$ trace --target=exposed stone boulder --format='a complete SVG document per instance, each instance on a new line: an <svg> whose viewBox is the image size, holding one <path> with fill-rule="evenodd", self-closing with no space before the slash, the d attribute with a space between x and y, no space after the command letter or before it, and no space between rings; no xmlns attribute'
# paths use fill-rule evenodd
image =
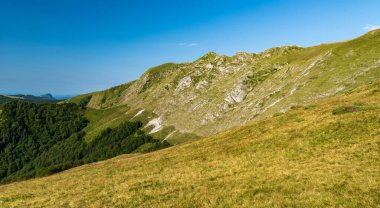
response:
<svg viewBox="0 0 380 208"><path fill-rule="evenodd" d="M226 98L225 99L226 102L229 103L235 103L233 102L239 103L243 101L247 94L247 92L244 87L243 84L239 84L229 93L228 93Z"/></svg>
<svg viewBox="0 0 380 208"><path fill-rule="evenodd" d="M183 78L179 81L179 82L176 88L176 91L181 91L186 88L190 87L192 83L192 79L191 76L187 76Z"/></svg>

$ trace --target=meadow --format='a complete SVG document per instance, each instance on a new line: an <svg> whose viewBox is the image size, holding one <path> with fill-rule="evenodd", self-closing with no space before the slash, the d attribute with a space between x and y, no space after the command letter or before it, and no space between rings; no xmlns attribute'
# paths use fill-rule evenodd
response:
<svg viewBox="0 0 380 208"><path fill-rule="evenodd" d="M380 82L375 82L336 97L326 99L319 102L293 106L291 110L283 114L277 114L273 117L193 142L182 144L151 153L143 154L122 155L112 159L82 166L47 177L0 186L0 207L177 207L378 207L380 203L380 158L379 153L380 131Z"/></svg>

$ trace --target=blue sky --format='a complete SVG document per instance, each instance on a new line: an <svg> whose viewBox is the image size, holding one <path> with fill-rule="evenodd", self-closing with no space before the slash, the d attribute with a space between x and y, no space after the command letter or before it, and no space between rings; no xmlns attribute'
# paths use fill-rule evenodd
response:
<svg viewBox="0 0 380 208"><path fill-rule="evenodd" d="M275 1L267 0L168 0L164 1L154 0L141 0L137 1L121 0L62 0L58 1L46 0L0 0L0 93L22 93L41 94L49 92L56 94L77 94L105 89L138 78L147 68L167 62L180 62L193 61L209 51L213 51L221 54L232 55L238 51L259 52L271 47L285 45L309 46L321 43L340 41L356 37L380 25L380 0L279 0Z"/></svg>

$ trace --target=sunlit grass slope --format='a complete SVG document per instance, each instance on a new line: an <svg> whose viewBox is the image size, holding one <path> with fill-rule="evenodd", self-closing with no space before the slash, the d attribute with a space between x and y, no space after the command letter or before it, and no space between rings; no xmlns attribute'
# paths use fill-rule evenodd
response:
<svg viewBox="0 0 380 208"><path fill-rule="evenodd" d="M167 149L147 154L125 155L106 161L83 166L48 177L0 186L0 207L378 207L380 203L380 156L379 152L380 132L380 81L354 90L347 94L300 106L295 106L284 114L277 114L273 117L194 142L175 146Z"/></svg>

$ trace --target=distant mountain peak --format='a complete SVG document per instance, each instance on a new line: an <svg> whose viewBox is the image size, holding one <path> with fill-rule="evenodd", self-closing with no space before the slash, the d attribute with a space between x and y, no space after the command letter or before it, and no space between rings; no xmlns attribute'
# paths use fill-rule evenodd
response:
<svg viewBox="0 0 380 208"><path fill-rule="evenodd" d="M55 100L55 99L51 93L47 93L45 94L39 96L39 97L47 99Z"/></svg>
<svg viewBox="0 0 380 208"><path fill-rule="evenodd" d="M220 56L220 55L214 52L209 52L207 53L197 60L205 60L214 59Z"/></svg>

